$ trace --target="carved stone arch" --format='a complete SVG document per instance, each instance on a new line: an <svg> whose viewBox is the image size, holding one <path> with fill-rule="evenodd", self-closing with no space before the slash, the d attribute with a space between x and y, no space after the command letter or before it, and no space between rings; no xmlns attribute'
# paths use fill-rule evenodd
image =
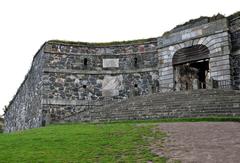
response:
<svg viewBox="0 0 240 163"><path fill-rule="evenodd" d="M193 45L189 47L187 47L177 50L173 56L172 60L172 64L175 65L188 62L191 62L204 59L208 59L209 58L209 54L210 52L208 48L204 45L200 45L196 44L198 45Z"/></svg>
<svg viewBox="0 0 240 163"><path fill-rule="evenodd" d="M225 33L227 34L218 34L211 36L205 37L200 39L198 43L199 44L205 45L209 50L210 58L212 54L220 52L220 54L222 50L221 47L223 43L224 45L224 42L228 42L229 41L227 35L229 34Z"/></svg>
<svg viewBox="0 0 240 163"><path fill-rule="evenodd" d="M222 43L217 41L219 40L217 39L212 38L214 39L210 40L207 44L206 42L206 45L209 49L210 50L210 54L212 54L220 52L221 54L222 48L221 50Z"/></svg>
<svg viewBox="0 0 240 163"><path fill-rule="evenodd" d="M190 41L192 42L184 43L185 47L177 50L173 56L172 58L172 62L174 79L174 89L177 90L182 90L197 89L206 88L206 74L208 74L209 70L209 61L210 55L209 57L210 52L207 46L206 46L202 44L197 44L193 45L194 41L195 40Z"/></svg>
<svg viewBox="0 0 240 163"><path fill-rule="evenodd" d="M170 55L171 59L172 59L176 52L181 49L189 47L196 45L198 45L205 46L209 51L209 57L211 58L213 53L221 53L222 50L220 45L224 43L218 41L218 38L219 40L220 36L214 35L212 36L203 37L193 40L185 41L185 42L174 45L169 47ZM225 36L228 34L223 35ZM225 41L227 41L226 39Z"/></svg>
<svg viewBox="0 0 240 163"><path fill-rule="evenodd" d="M172 46L171 46L168 48L170 52L171 57L171 61L173 57L176 52L181 49L185 48L195 45L199 44L198 43L199 39L195 39L197 40L192 40L186 41L182 43L176 44Z"/></svg>
<svg viewBox="0 0 240 163"><path fill-rule="evenodd" d="M159 57L162 62L161 68L159 70L159 80L161 89L164 88L174 88L175 73L174 66L175 58L175 54L185 50L180 49L186 49L192 47L198 47L201 51L205 53L203 56L197 55L191 64L193 64L197 61L202 62L209 62L205 65L208 65L208 72L207 76L213 80L222 81L230 81L231 75L230 68L230 50L231 44L229 41L229 37L230 37L228 32L224 32L215 34L186 41L165 47L159 50ZM187 60L192 61L192 59L188 59L182 62L187 62ZM168 91L168 89L165 90Z"/></svg>
<svg viewBox="0 0 240 163"><path fill-rule="evenodd" d="M169 57L171 60L173 56L178 49L179 47L178 48L175 44L174 46L170 46L168 49L170 52L168 57Z"/></svg>

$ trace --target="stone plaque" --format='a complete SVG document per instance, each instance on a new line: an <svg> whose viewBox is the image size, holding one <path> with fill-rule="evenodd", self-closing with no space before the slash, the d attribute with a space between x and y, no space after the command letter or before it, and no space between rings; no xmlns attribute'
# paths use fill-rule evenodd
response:
<svg viewBox="0 0 240 163"><path fill-rule="evenodd" d="M122 86L122 82L123 78L122 75L116 76L112 76L106 75L103 80L102 87L102 95L105 96L115 96L119 95L119 90L120 90Z"/></svg>
<svg viewBox="0 0 240 163"><path fill-rule="evenodd" d="M103 59L103 68L118 68L119 66L119 59Z"/></svg>
<svg viewBox="0 0 240 163"><path fill-rule="evenodd" d="M182 40L184 40L192 38L199 36L201 36L203 34L202 29L198 29L200 30L191 31L193 32L188 32L184 34L182 34Z"/></svg>

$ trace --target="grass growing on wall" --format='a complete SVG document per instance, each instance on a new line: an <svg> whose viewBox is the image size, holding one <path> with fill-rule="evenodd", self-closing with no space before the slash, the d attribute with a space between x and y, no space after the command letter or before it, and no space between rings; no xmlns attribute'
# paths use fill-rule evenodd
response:
<svg viewBox="0 0 240 163"><path fill-rule="evenodd" d="M77 42L65 40L50 40L46 43L60 44L67 45L84 46L119 46L128 45L143 44L149 42L156 42L156 38L149 38L147 39L130 40L125 41L121 41L105 42L95 42L97 43L91 42L93 43L89 42Z"/></svg>
<svg viewBox="0 0 240 163"><path fill-rule="evenodd" d="M138 125L135 123L110 123L108 124L75 124L51 125L47 127L9 134L0 134L0 162L55 162L100 162L145 162L149 161L158 162L165 162L166 158L161 158L151 153L149 147L151 142L165 136L160 132L153 132L154 124L146 125Z"/></svg>

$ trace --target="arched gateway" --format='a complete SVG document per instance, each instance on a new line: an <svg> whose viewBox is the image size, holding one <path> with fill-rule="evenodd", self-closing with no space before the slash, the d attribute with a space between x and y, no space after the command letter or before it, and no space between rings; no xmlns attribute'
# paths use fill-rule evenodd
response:
<svg viewBox="0 0 240 163"><path fill-rule="evenodd" d="M205 89L207 86L207 81L209 78L209 49L204 45L194 45L192 46L180 49L175 53L173 57L172 62L174 69L174 89L177 90L182 90L201 89Z"/></svg>
<svg viewBox="0 0 240 163"><path fill-rule="evenodd" d="M212 23L210 23L207 25L197 26L189 29L181 30L180 29L171 31L167 33L158 39L158 46L159 68L159 78L160 88L161 92L166 92L174 90L180 90L203 89L209 89L217 87L220 88L230 88L232 87L231 48L230 35L228 31L228 27L226 19L223 19Z"/></svg>

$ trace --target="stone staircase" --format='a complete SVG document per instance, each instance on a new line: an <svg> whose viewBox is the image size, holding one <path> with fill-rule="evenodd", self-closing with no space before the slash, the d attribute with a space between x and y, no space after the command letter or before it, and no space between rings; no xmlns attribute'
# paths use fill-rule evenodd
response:
<svg viewBox="0 0 240 163"><path fill-rule="evenodd" d="M142 119L151 119L166 118L189 117L196 117L219 116L240 116L240 91L234 90L225 90L215 89L213 90L206 90L184 91L180 92L158 93L146 96L140 96L132 98L119 102L107 105L92 112L94 114L91 119L94 120L119 120Z"/></svg>

